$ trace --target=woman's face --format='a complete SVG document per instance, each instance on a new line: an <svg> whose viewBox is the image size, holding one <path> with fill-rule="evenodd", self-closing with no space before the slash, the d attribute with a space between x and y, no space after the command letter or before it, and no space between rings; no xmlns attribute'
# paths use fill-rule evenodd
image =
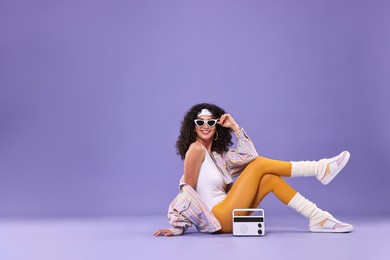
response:
<svg viewBox="0 0 390 260"><path fill-rule="evenodd" d="M216 123L214 126L210 126L207 121L211 119L214 119L214 117L207 115L203 115L205 116L200 116L196 118L199 119L205 120L202 126L197 126L199 125L195 124L195 129L197 136L197 138L199 138L205 141L212 141L214 137L214 135L216 131ZM213 123L211 122L210 122L211 124Z"/></svg>

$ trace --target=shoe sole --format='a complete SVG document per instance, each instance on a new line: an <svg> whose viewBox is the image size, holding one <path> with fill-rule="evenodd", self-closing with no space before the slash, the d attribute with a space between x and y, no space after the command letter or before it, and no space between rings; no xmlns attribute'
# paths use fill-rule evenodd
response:
<svg viewBox="0 0 390 260"><path fill-rule="evenodd" d="M332 229L327 229L320 227L311 227L309 228L310 232L317 233L346 233L351 232L353 231L353 227L349 226L340 228Z"/></svg>
<svg viewBox="0 0 390 260"><path fill-rule="evenodd" d="M344 156L346 157L343 161L341 165L338 170L334 173L330 175L326 176L328 177L322 180L322 184L325 185L329 184L341 171L346 165L348 162L350 157L350 153L347 151L345 151L346 155Z"/></svg>

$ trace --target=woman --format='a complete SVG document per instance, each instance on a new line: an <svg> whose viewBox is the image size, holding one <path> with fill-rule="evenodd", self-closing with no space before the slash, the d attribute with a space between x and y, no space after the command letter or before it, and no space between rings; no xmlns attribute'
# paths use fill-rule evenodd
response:
<svg viewBox="0 0 390 260"><path fill-rule="evenodd" d="M259 156L252 142L245 132L235 121L232 116L216 105L204 103L193 106L186 114L182 123L176 146L178 153L184 161L184 174L180 181L180 192L169 206L168 217L172 228L156 230L154 236L162 235L167 236L180 235L193 225L201 232L213 232L232 233L232 211L236 208L256 208L262 200L269 192L273 192L281 201L298 212L309 220L309 231L314 232L349 232L353 230L352 225L340 222L329 213L320 209L287 184L281 177L301 177L314 176L325 185L332 181L347 163L350 157L349 152L345 151L333 158L314 161L289 162L273 160ZM232 131L237 139L237 149L228 149L232 144ZM234 184L232 178L238 176ZM251 214L246 211L241 214Z"/></svg>

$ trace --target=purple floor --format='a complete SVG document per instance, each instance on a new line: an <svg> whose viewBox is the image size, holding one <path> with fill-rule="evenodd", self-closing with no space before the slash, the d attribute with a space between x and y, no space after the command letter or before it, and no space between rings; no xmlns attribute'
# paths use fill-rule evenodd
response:
<svg viewBox="0 0 390 260"><path fill-rule="evenodd" d="M345 216L339 218L354 225L355 230L351 233L345 234L320 234L307 232L306 220L296 215L266 218L266 237L234 237L229 234L217 235L201 234L192 229L183 236L169 238L152 236L153 231L159 227L166 227L166 220L164 216L121 217L48 220L14 220L6 219L0 220L0 260L7 260L101 260L158 259L256 259L364 259L390 259L390 216L369 216L365 217Z"/></svg>

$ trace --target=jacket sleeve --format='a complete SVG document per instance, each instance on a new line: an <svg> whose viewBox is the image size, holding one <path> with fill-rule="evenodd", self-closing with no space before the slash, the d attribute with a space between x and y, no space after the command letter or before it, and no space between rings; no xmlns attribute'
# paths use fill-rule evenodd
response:
<svg viewBox="0 0 390 260"><path fill-rule="evenodd" d="M258 155L255 147L251 140L246 133L241 127L238 131L234 132L237 138L237 148L231 149L226 153L224 154L224 158L226 162L226 166L228 173L234 177L240 174L247 164L254 160Z"/></svg>
<svg viewBox="0 0 390 260"><path fill-rule="evenodd" d="M184 194L180 193L172 202L169 207L168 212L168 218L169 222L172 227L168 229L172 231L175 236L182 235L188 228L192 226L192 224L190 220L186 217L184 213L189 207L190 201Z"/></svg>

